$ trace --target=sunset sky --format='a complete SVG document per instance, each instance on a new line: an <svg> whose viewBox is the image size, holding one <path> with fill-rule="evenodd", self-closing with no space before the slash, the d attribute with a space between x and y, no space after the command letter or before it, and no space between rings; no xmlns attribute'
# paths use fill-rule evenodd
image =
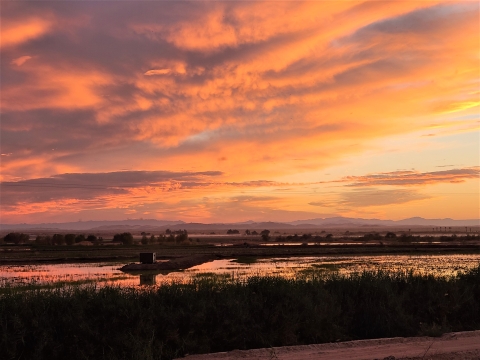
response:
<svg viewBox="0 0 480 360"><path fill-rule="evenodd" d="M270 1L266 2L106 1L1 1L1 11L1 189L1 223L24 223L100 220L120 220L130 218L181 220L189 222L286 221L335 216L394 219L413 217L467 219L480 218L480 18L478 2L407 1Z"/></svg>

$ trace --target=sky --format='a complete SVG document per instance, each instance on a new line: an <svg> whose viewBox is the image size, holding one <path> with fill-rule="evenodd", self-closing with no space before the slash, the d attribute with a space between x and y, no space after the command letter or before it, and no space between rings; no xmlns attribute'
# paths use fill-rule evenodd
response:
<svg viewBox="0 0 480 360"><path fill-rule="evenodd" d="M97 220L148 219L182 220L188 222L287 221L338 216L401 220L408 217L480 219L480 16L478 2L408 1L134 1L1 1L0 81L1 101L0 128L0 223L29 223Z"/></svg>

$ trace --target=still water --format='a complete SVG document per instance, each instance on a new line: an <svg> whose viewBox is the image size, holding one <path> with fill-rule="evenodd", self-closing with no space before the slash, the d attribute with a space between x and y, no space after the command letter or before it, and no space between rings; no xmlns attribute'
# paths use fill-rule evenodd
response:
<svg viewBox="0 0 480 360"><path fill-rule="evenodd" d="M290 278L308 275L314 272L348 274L356 272L381 270L390 271L413 271L418 274L431 274L435 276L451 276L480 265L480 254L467 255L393 255L371 256L326 256L304 257L283 257L263 259L247 258L216 260L181 271L137 274L125 273L119 270L125 263L88 263L0 266L0 287L11 286L40 285L53 285L57 286L94 283L100 286L108 285L125 286L159 285L172 282L184 282L195 278L212 276L216 275L228 278L243 278L253 276L280 276Z"/></svg>

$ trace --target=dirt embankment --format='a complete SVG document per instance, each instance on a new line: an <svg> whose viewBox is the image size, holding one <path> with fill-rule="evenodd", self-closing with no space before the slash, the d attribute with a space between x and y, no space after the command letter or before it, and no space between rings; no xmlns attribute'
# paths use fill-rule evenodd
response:
<svg viewBox="0 0 480 360"><path fill-rule="evenodd" d="M355 360L371 360L375 359L392 360L415 360L419 359L458 360L480 360L480 330L467 332L449 333L437 338L423 337L378 339L298 346L276 347L264 349L244 350L236 350L229 352L187 356L182 359L191 360L229 360L248 359L269 360L273 359L284 360L305 360L309 359L328 360L346 359Z"/></svg>
<svg viewBox="0 0 480 360"><path fill-rule="evenodd" d="M194 255L174 259L164 262L157 262L153 264L143 264L133 263L126 265L121 268L122 271L147 271L156 270L160 271L185 269L211 261L217 259L217 255Z"/></svg>

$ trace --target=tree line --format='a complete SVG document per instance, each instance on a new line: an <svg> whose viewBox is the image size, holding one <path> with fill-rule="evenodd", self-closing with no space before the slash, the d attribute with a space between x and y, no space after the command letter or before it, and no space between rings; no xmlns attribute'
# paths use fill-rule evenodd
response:
<svg viewBox="0 0 480 360"><path fill-rule="evenodd" d="M31 243L38 245L72 245L86 241L98 245L104 242L103 237L91 234L87 235L83 234L75 234L71 233L69 234L39 235ZM167 242L182 243L189 240L188 233L186 230L180 230L172 231L167 229L165 233L157 236L142 232L142 237L140 243L144 245L162 243ZM15 232L11 232L3 237L3 243L26 244L30 242L30 236L27 234ZM112 241L116 243L121 243L125 245L132 245L135 243L133 235L129 232L125 232L123 233L118 233L113 236Z"/></svg>

